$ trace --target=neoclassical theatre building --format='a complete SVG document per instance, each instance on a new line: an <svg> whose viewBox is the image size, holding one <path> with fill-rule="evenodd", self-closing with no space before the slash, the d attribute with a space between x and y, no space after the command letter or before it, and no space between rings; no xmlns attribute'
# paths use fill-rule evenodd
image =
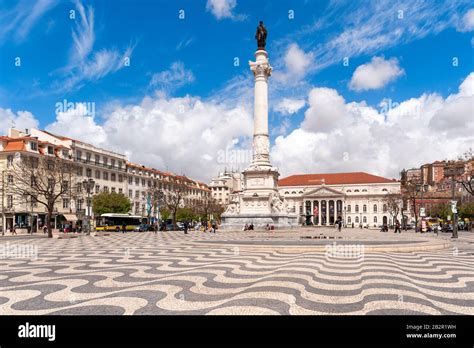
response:
<svg viewBox="0 0 474 348"><path fill-rule="evenodd" d="M388 193L400 193L400 182L396 180L373 175L363 172L351 172L346 173L311 174L293 175L279 180L279 191L286 199L291 210L299 214L299 223L309 222L315 225L333 225L337 218L341 216L346 226L353 226L376 227L382 224L393 224L384 199Z"/></svg>

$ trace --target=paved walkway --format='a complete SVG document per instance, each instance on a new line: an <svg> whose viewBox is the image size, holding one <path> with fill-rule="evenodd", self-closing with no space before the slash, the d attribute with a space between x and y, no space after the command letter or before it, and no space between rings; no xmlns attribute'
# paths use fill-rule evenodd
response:
<svg viewBox="0 0 474 348"><path fill-rule="evenodd" d="M290 232L219 232L215 234L191 231L189 235L177 232L111 234L98 237L86 236L70 239L48 239L41 236L22 236L0 237L0 314L451 314L474 314L474 233L461 232L459 240L451 243L448 235L423 235L407 232L400 235L367 230L348 229L340 233L332 229L304 229ZM417 242L428 238L446 241L450 247L440 250L409 252L369 252L362 250L332 250L333 254L327 252L283 252L269 248L255 252L242 246L243 242L284 244L317 236L328 236L328 241L354 241L354 246L363 241ZM19 257L20 252L29 251L28 257ZM344 238L329 239L333 234Z"/></svg>

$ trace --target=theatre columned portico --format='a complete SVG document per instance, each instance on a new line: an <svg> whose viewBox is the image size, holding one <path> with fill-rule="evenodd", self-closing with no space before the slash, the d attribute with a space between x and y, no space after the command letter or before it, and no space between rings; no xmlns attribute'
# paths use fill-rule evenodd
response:
<svg viewBox="0 0 474 348"><path fill-rule="evenodd" d="M337 190L325 187L322 187L312 190L302 195L302 199L304 203L303 213L306 219L308 219L311 224L320 226L327 225L333 225L338 218L343 218L345 197L344 193Z"/></svg>

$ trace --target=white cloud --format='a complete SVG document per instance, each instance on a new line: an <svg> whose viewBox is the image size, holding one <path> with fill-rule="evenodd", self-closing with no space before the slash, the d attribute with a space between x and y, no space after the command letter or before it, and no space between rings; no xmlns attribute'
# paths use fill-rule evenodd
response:
<svg viewBox="0 0 474 348"><path fill-rule="evenodd" d="M301 125L286 136L281 136L277 138L271 152L272 160L280 169L282 175L302 173L354 171L365 171L389 177L397 177L401 169L420 165L427 162L448 158L455 158L472 146L474 139L474 90L472 86L474 79L473 72L460 84L459 91L445 98L435 93L427 94L398 103L384 101L384 105L378 110L362 102L346 102L335 90L326 88L314 88L310 93L308 100L309 106Z"/></svg>
<svg viewBox="0 0 474 348"><path fill-rule="evenodd" d="M30 31L41 17L47 12L53 8L58 4L58 0L37 0L32 7L31 1L19 1L14 8L4 11L0 11L0 42L3 41L6 36L12 36L15 40L20 42L26 39Z"/></svg>
<svg viewBox="0 0 474 348"><path fill-rule="evenodd" d="M306 103L305 100L301 99L297 99L283 98L282 100L275 105L274 110L279 113L285 115L289 115L297 113L300 109L304 107Z"/></svg>
<svg viewBox="0 0 474 348"><path fill-rule="evenodd" d="M122 53L115 49L102 49L96 52L93 51L95 41L94 24L94 9L90 6L85 8L80 0L76 0L75 3L79 16L76 20L76 26L72 32L73 45L70 52L69 61L68 65L64 68L59 70L64 79L58 80L53 83L53 92L60 93L69 91L79 89L83 86L84 81L96 81L110 74L118 71L126 66L126 58L130 59L132 55L134 47L129 45Z"/></svg>
<svg viewBox="0 0 474 348"><path fill-rule="evenodd" d="M10 109L6 109L0 108L0 135L8 134L8 129L13 127L14 128L21 130L29 129L38 127L39 123L32 113L27 111L19 111L15 113Z"/></svg>
<svg viewBox="0 0 474 348"><path fill-rule="evenodd" d="M246 17L242 15L237 15L233 12L237 4L237 0L208 0L206 4L206 10L209 11L219 20L226 18L230 18L236 20L241 20Z"/></svg>
<svg viewBox="0 0 474 348"><path fill-rule="evenodd" d="M108 147L106 143L107 137L104 129L96 123L94 115L90 115L90 110L88 110L87 105L81 103L74 108L56 114L56 120L45 128L55 134L67 136L74 139L81 140L87 140L88 142L98 146L105 145L106 149Z"/></svg>
<svg viewBox="0 0 474 348"><path fill-rule="evenodd" d="M191 70L185 69L184 63L178 61L171 64L170 69L162 72L153 74L152 78L150 82L150 86L159 88L164 91L170 91L176 89L185 85L193 82L195 79L194 75Z"/></svg>
<svg viewBox="0 0 474 348"><path fill-rule="evenodd" d="M360 65L356 69L349 84L349 88L357 91L361 91L381 88L398 77L404 74L404 70L400 67L397 59L393 58L386 60L382 57L373 57L370 63Z"/></svg>
<svg viewBox="0 0 474 348"><path fill-rule="evenodd" d="M168 170L206 181L225 167L243 168L249 163L241 161L242 156L232 157L232 151L248 154L253 124L252 116L249 110L239 106L231 108L211 102L207 102L195 97L171 98L164 96L145 97L139 105L114 106L103 116L104 122L100 124L92 117L87 115L87 110L80 106L73 110L58 114L56 121L46 127L55 134L60 134L129 155L130 160L164 170Z"/></svg>
<svg viewBox="0 0 474 348"><path fill-rule="evenodd" d="M465 32L473 31L474 29L474 8L471 8L466 12L462 18L460 25L458 25L458 31Z"/></svg>
<svg viewBox="0 0 474 348"><path fill-rule="evenodd" d="M309 73L313 70L312 63L314 59L314 55L311 52L307 53L299 47L297 43L293 43L288 46L284 56L283 55L282 59L284 66L282 70L274 72L274 77L277 82L287 84L294 84L298 83Z"/></svg>

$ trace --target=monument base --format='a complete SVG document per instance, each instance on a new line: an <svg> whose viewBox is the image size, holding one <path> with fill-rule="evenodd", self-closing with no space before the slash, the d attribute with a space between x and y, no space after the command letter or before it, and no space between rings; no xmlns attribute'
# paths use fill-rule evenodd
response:
<svg viewBox="0 0 474 348"><path fill-rule="evenodd" d="M221 217L221 222L220 229L227 230L243 230L245 224L253 224L255 230L264 230L267 225L272 226L276 229L289 229L298 227L297 215L273 213L255 214L230 214L224 213Z"/></svg>

